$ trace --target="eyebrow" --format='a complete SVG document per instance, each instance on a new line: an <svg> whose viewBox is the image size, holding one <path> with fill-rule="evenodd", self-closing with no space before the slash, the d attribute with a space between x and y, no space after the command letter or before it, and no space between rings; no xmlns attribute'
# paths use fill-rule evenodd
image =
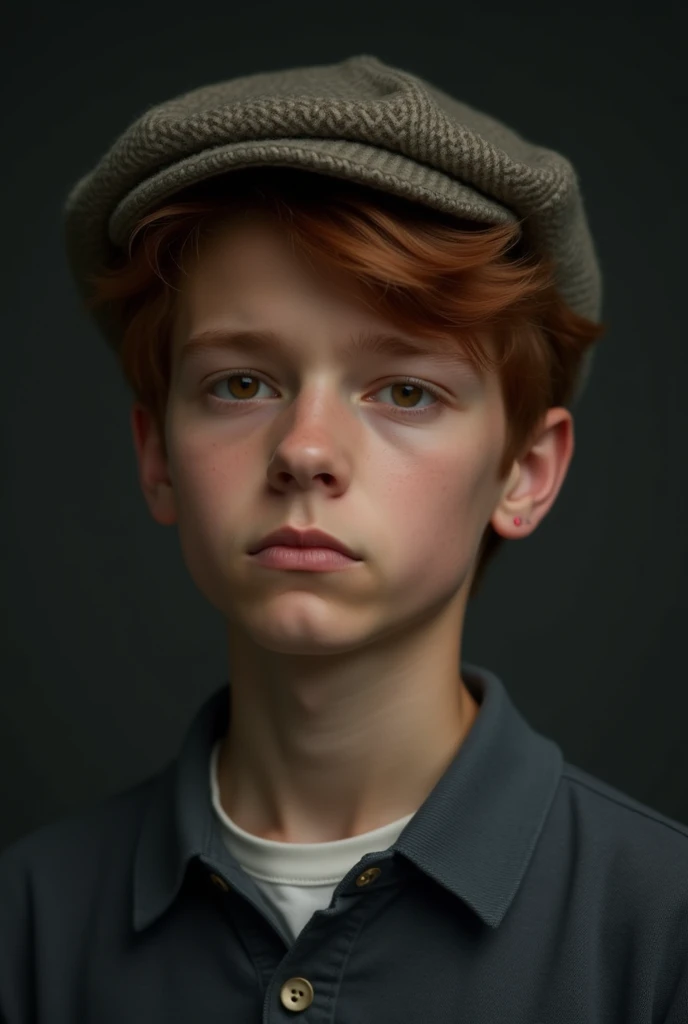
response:
<svg viewBox="0 0 688 1024"><path fill-rule="evenodd" d="M457 339L445 338L428 339L425 343L411 340L395 334L363 332L358 335L352 335L343 349L343 356L354 356L361 353L396 355L401 356L421 356L449 365L470 367L478 372L472 361L462 347ZM274 349L285 348L284 340L275 332L270 330L235 330L224 328L207 329L193 336L182 345L179 362L183 362L190 356L200 351L249 348L258 354L268 354Z"/></svg>

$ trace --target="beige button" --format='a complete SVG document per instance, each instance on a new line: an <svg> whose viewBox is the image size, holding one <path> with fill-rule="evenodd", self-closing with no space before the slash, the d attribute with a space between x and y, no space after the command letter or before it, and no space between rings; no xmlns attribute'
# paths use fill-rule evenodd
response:
<svg viewBox="0 0 688 1024"><path fill-rule="evenodd" d="M367 885L379 877L381 873L381 869L377 867L371 867L362 872L356 879L356 885L360 887Z"/></svg>
<svg viewBox="0 0 688 1024"><path fill-rule="evenodd" d="M307 1009L313 1001L314 995L314 991L312 986L308 980L302 977L292 977L283 984L280 991L280 999L283 1006L292 1011L297 1012Z"/></svg>
<svg viewBox="0 0 688 1024"><path fill-rule="evenodd" d="M209 877L213 884L220 888L224 891L228 891L229 887L225 880L215 873L211 873Z"/></svg>

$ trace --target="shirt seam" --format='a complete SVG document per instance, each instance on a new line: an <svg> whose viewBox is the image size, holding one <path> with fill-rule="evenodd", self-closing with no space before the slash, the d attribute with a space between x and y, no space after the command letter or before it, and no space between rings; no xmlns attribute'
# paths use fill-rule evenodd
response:
<svg viewBox="0 0 688 1024"><path fill-rule="evenodd" d="M660 811L645 810L641 808L631 806L622 799L602 791L593 785L568 773L565 769L561 774L572 783L585 788L599 797L614 803L618 806L638 814L656 823L666 827L688 839L688 826L684 826L680 823L675 823L669 820L665 820L665 816Z"/></svg>

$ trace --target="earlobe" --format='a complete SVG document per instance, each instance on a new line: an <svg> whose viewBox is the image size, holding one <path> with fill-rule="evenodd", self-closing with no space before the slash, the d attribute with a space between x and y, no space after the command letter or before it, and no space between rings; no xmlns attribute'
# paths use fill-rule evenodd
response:
<svg viewBox="0 0 688 1024"><path fill-rule="evenodd" d="M533 526L532 521L526 513L516 516L503 510L500 512L496 512L491 521L491 525L499 535L507 539L519 539L529 535L534 531L527 528Z"/></svg>
<svg viewBox="0 0 688 1024"><path fill-rule="evenodd" d="M131 412L131 425L137 461L139 480L143 494L151 514L159 525L174 525L177 521L173 487L169 475L167 461L163 448L162 440L159 436L150 412L139 403L134 403Z"/></svg>
<svg viewBox="0 0 688 1024"><path fill-rule="evenodd" d="M142 480L142 489L150 512L154 520L160 525L174 525L177 521L177 516L173 490L170 484L160 481L150 486L145 486Z"/></svg>
<svg viewBox="0 0 688 1024"><path fill-rule="evenodd" d="M527 453L519 461L514 463L509 479L503 489L500 502L493 515L491 522L496 532L507 539L520 538L530 535L555 502L568 470L574 447L572 416L568 410L561 408L551 408L545 417L542 431Z"/></svg>
<svg viewBox="0 0 688 1024"><path fill-rule="evenodd" d="M522 528L532 525L530 515L532 511L532 501L528 500L530 483L527 467L517 460L513 465L508 479L504 485L500 501L492 516L491 523L493 528L500 536L510 539L527 535L532 531Z"/></svg>

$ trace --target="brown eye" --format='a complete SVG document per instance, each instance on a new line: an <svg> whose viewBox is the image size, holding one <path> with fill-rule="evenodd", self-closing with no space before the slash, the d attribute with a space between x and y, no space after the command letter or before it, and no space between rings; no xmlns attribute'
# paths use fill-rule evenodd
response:
<svg viewBox="0 0 688 1024"><path fill-rule="evenodd" d="M218 379L211 385L209 390L211 394L229 404L237 404L231 399L245 399L250 400L257 397L257 389L262 385L269 387L259 378L249 373L236 373ZM221 386L226 389L224 394L215 390ZM230 400L227 400L227 392L229 392Z"/></svg>
<svg viewBox="0 0 688 1024"><path fill-rule="evenodd" d="M395 400L401 401L402 407L413 408L424 389L412 383L406 382L404 383L397 383L389 386ZM411 393L416 392L415 396Z"/></svg>
<svg viewBox="0 0 688 1024"><path fill-rule="evenodd" d="M411 413L427 413L442 402L434 389L409 379L402 379L377 389L377 396L386 391L392 392L392 408ZM261 385L274 392L273 388L256 375L245 372L237 372L218 379L208 387L208 393L226 406L234 404L242 404L242 398L246 403L259 398L258 390ZM218 393L217 389L221 386L225 389L224 393ZM422 404L423 395L431 401Z"/></svg>
<svg viewBox="0 0 688 1024"><path fill-rule="evenodd" d="M412 380L406 379L390 384L380 389L378 394L388 391L392 393L393 408L411 413L422 413L427 412L442 402L439 396L432 388L424 386ZM418 401L418 397L423 395L432 400L422 406Z"/></svg>
<svg viewBox="0 0 688 1024"><path fill-rule="evenodd" d="M261 383L255 378L246 374L236 374L226 378L231 394L235 397L246 397L251 398L255 397L254 388Z"/></svg>

